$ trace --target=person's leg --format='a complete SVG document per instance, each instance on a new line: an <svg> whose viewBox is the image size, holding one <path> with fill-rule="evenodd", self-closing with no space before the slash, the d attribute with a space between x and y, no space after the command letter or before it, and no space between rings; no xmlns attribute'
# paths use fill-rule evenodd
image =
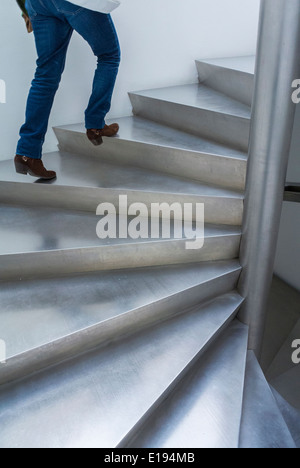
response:
<svg viewBox="0 0 300 468"><path fill-rule="evenodd" d="M78 32L89 44L98 60L98 63L94 78L92 94L87 108L85 114L86 129L104 129L105 125L105 118L110 109L113 92L120 63L120 47L117 34L111 16L86 9L84 9L78 14L67 18L72 28Z"/></svg>
<svg viewBox="0 0 300 468"><path fill-rule="evenodd" d="M73 30L70 24L62 17L56 16L54 12L44 6L37 0L32 0L25 2L28 10L33 27L38 57L36 74L31 87L27 103L26 114L26 122L22 127L20 133L20 139L17 148L17 155L32 159L41 159L42 155L42 148L47 130L49 118L55 95L58 88L65 65L67 49L72 35Z"/></svg>

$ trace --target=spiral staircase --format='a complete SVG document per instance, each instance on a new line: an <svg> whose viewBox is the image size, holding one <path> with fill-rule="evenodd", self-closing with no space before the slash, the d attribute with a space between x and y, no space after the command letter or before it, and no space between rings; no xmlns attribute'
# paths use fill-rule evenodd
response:
<svg viewBox="0 0 300 468"><path fill-rule="evenodd" d="M59 151L44 156L45 164L58 172L57 181L46 183L15 174L11 160L0 163L1 236L0 337L6 344L6 364L0 364L0 448L7 448L273 448L294 448L296 444L288 427L282 401L273 393L252 351L248 351L248 328L236 318L244 299L236 292L241 269L239 258L254 75L254 56L197 62L199 83L130 93L134 115L118 119L120 130L118 137L106 140L103 146L96 148L86 139L83 124L54 128L59 144ZM96 234L96 207L102 202L118 203L119 195L127 195L129 203L205 203L205 246L199 250L186 250L185 239L99 239Z"/></svg>

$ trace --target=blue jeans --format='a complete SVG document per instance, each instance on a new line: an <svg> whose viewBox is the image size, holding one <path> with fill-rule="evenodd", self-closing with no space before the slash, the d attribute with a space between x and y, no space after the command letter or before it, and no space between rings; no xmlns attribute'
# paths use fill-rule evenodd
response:
<svg viewBox="0 0 300 468"><path fill-rule="evenodd" d="M111 101L120 62L120 47L116 31L111 16L83 8L64 0L26 0L26 5L33 27L38 57L36 73L29 94L26 112L26 122L20 130L20 138L17 148L17 154L40 160L42 156L42 149L48 127L49 118L55 95L58 89L65 66L67 50L74 30L78 32L89 44L98 60L98 64L95 74L92 93L85 115L86 128L102 129L105 125L105 118L111 106ZM78 63L78 68L82 67L85 63Z"/></svg>

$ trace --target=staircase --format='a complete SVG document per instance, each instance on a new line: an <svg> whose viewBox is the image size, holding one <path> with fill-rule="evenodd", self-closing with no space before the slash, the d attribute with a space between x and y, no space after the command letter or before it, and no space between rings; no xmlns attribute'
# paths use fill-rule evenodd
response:
<svg viewBox="0 0 300 468"><path fill-rule="evenodd" d="M15 174L11 160L0 163L1 237L0 338L7 343L7 364L0 364L0 448L34 448L151 447L182 448L295 447L294 439L253 353L247 351L248 328L236 318L244 299L236 291L241 270L239 256L254 75L254 57L197 62L199 84L129 93L135 115L118 119L120 130L118 137L106 140L102 147L94 148L87 139L82 124L55 128L60 151L44 156L45 164L58 173L56 182L43 183ZM129 203L205 203L205 242L202 250L186 250L185 239L134 239L100 240L96 235L96 207L102 202L118 203L119 195L127 195Z"/></svg>

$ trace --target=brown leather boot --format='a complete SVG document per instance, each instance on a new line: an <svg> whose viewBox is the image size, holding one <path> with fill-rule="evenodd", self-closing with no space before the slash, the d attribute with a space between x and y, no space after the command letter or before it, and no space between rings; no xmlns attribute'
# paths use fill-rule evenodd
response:
<svg viewBox="0 0 300 468"><path fill-rule="evenodd" d="M101 137L112 137L116 135L118 133L119 129L119 124L115 123L108 126L107 125L102 129L88 129L87 132L87 136L90 141L96 146L100 146L103 142L103 138Z"/></svg>
<svg viewBox="0 0 300 468"><path fill-rule="evenodd" d="M16 155L15 160L15 167L17 173L26 175L28 174L34 177L41 179L50 180L56 178L56 172L52 171L47 171L44 166L42 160L34 159L19 155Z"/></svg>

